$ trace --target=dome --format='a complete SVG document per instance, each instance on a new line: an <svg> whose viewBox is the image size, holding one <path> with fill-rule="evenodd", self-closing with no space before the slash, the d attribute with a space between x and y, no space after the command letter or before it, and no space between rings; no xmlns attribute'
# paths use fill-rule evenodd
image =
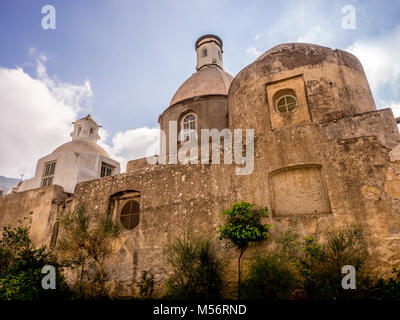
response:
<svg viewBox="0 0 400 320"><path fill-rule="evenodd" d="M314 55L318 53L322 54L323 52L326 55L327 52L332 51L330 48L314 44L308 43L303 43L298 42L294 43L286 43L280 44L268 50L258 57L256 61L262 60L270 56L277 55L282 55L291 53L295 53L301 55L304 51L308 55Z"/></svg>
<svg viewBox="0 0 400 320"><path fill-rule="evenodd" d="M214 65L206 65L199 70L195 73L181 85L177 91L174 95L170 103L170 107L171 106L181 101L191 98L199 96L208 95L227 95L230 85L232 81L233 77L218 66Z"/></svg>
<svg viewBox="0 0 400 320"><path fill-rule="evenodd" d="M63 152L89 153L90 154L99 154L104 156L108 158L110 158L110 157L106 151L94 142L88 139L75 139L62 145L55 149L52 153L53 154Z"/></svg>
<svg viewBox="0 0 400 320"><path fill-rule="evenodd" d="M343 51L338 49L334 50L328 47L307 43L284 43L271 48L256 59L255 63L266 64L266 71L271 72L280 72L284 70L291 70L299 67L308 66L320 66L325 63L328 63L345 66L353 70L364 74L363 67L357 58L349 52Z"/></svg>

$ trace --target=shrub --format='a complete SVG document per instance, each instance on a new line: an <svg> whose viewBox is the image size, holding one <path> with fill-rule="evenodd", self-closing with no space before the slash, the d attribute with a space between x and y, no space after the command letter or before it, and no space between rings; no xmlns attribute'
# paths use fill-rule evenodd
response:
<svg viewBox="0 0 400 320"><path fill-rule="evenodd" d="M143 271L141 276L141 280L138 284L140 296L144 299L152 299L154 294L154 287L155 283L154 276L151 272L147 271Z"/></svg>
<svg viewBox="0 0 400 320"><path fill-rule="evenodd" d="M5 300L26 300L49 299L55 298L60 299L73 298L72 292L65 283L62 276L58 271L56 261L47 251L45 245L37 249L30 237L30 232L31 224L30 219L19 220L19 224L16 228L6 227L3 228L2 235L0 242L0 299ZM42 288L41 282L44 276L41 271L45 265L53 265L56 269L56 290L51 289L47 290ZM23 226L26 220L28 220L27 226Z"/></svg>
<svg viewBox="0 0 400 320"><path fill-rule="evenodd" d="M80 297L101 298L108 298L109 294L106 288L105 283L107 279L107 274L104 268L105 259L111 255L112 251L112 242L120 233L121 229L119 224L114 222L109 215L103 218L93 226L89 226L89 214L84 206L79 204L73 212L68 213L60 219L61 225L63 227L60 240L57 248L63 265L75 269L79 269L80 274L80 278L76 286ZM84 281L85 277L87 280L86 287Z"/></svg>
<svg viewBox="0 0 400 320"><path fill-rule="evenodd" d="M164 253L167 264L172 271L166 283L166 294L165 298L172 299L217 299L221 297L223 285L222 278L223 268L223 262L214 245L208 240L187 235L170 241L166 248Z"/></svg>
<svg viewBox="0 0 400 320"><path fill-rule="evenodd" d="M374 281L371 281L366 290L366 298L373 300L400 300L400 270L394 269L392 270L393 276L386 280L387 279L380 278Z"/></svg>
<svg viewBox="0 0 400 320"><path fill-rule="evenodd" d="M306 237L303 245L304 255L299 262L300 270L304 278L304 288L309 299L318 300L322 299L327 300L333 300L354 299L361 298L365 287L367 283L367 263L368 253L363 233L360 227L356 226L344 227L346 228L332 230L327 233L326 243L320 244L311 236ZM357 289L353 290L345 290L342 288L341 281L344 276L341 269L346 265L353 265L356 271Z"/></svg>
<svg viewBox="0 0 400 320"><path fill-rule="evenodd" d="M291 268L284 255L274 252L261 256L257 256L251 264L249 268L248 276L244 280L242 286L242 296L244 299L257 300L276 300L289 299L293 290L298 286L298 280L295 273Z"/></svg>

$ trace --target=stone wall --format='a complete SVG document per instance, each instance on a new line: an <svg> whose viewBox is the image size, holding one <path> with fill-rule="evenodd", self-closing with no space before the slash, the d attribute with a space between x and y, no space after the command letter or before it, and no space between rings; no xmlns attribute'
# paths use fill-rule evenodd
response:
<svg viewBox="0 0 400 320"><path fill-rule="evenodd" d="M0 197L0 227L8 226L15 227L18 225L18 221L26 217L31 217L32 221L31 230L31 237L37 246L45 245L49 248L53 247L55 243L55 239L58 229L56 222L57 216L61 210L66 208L66 201L70 195L63 191L62 187L55 185L48 187L30 190L22 192L14 193Z"/></svg>
<svg viewBox="0 0 400 320"><path fill-rule="evenodd" d="M169 239L182 235L189 231L196 235L201 235L215 240L217 236L216 229L222 221L221 211L229 207L236 201L235 192L235 184L232 180L232 170L231 166L205 165L179 165L159 165L142 170L96 180L79 184L76 188L74 196L74 205L82 202L93 216L100 216L113 213L109 210L110 199L122 191L135 191L140 193L140 224L132 230L124 230L115 245L114 254L108 265L108 270L118 293L123 296L129 296L133 279L138 281L143 270L150 270L155 273L157 281L161 283L167 272L161 253Z"/></svg>
<svg viewBox="0 0 400 320"><path fill-rule="evenodd" d="M235 175L236 164L160 165L149 166L141 159L128 163L127 173L81 183L76 186L71 208L82 202L96 223L102 216L109 215L118 220L124 206L130 198L140 203L139 223L133 230L124 230L114 245L113 255L107 262L106 268L111 280L109 284L119 296L131 296L133 282L138 281L143 270L152 271L156 276L157 283L162 283L168 272L161 252L170 239L189 232L216 240L218 225L223 223L222 210L230 208L234 202L245 201L270 209L270 217L264 221L273 225L273 229L293 227L302 235L310 234L323 241L328 229L354 223L362 224L366 232L373 265L377 272L387 272L400 265L400 137L391 109L376 110L362 66L353 55L324 47L301 44L286 44L271 49L239 73L233 81L228 96L229 129L255 129L254 170L250 175ZM39 241L48 243L55 214L59 208L55 199L65 200L65 196L58 186L2 197L0 201L0 224L8 223L28 210L36 212L35 236ZM280 115L274 112L274 94L285 89L295 93L299 103L297 116ZM198 108L201 116L203 103L223 111L226 103L224 96L214 100L208 97L191 100L181 107ZM231 248L226 252L229 263L225 277L229 284L236 281L236 252ZM160 120L179 120L180 113L188 110L170 108L171 115ZM245 262L257 250L261 250L268 242L246 251ZM205 115L205 120L213 118L212 113ZM217 246L223 247L225 243L216 241ZM199 128L203 127L200 116ZM229 288L225 296L230 296Z"/></svg>

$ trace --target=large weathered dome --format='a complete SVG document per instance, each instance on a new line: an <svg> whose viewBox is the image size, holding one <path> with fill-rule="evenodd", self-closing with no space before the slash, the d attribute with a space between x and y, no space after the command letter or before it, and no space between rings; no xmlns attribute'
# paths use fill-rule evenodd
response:
<svg viewBox="0 0 400 320"><path fill-rule="evenodd" d="M94 142L90 140L86 139L75 139L62 145L55 149L52 153L53 154L63 152L89 153L90 154L99 154L104 156L108 158L110 158L110 157L106 151Z"/></svg>
<svg viewBox="0 0 400 320"><path fill-rule="evenodd" d="M230 85L232 81L233 77L218 66L214 65L205 65L182 84L174 95L170 103L170 107L178 102L191 98L199 96L208 95L227 95Z"/></svg>

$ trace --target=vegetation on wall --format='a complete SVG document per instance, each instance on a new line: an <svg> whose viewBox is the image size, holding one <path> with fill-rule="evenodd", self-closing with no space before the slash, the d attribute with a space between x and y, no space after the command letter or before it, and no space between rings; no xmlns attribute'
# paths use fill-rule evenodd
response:
<svg viewBox="0 0 400 320"><path fill-rule="evenodd" d="M111 217L107 216L100 219L100 221L90 225L90 216L86 209L83 205L78 205L73 212L68 213L60 219L62 229L61 238L58 244L58 251L63 265L79 271L80 276L76 286L80 297L94 297L101 298L110 297L109 293L105 285L107 278L107 274L105 270L105 259L111 255L112 251L112 241L117 238L120 233L121 229L119 224L113 221Z"/></svg>
<svg viewBox="0 0 400 320"><path fill-rule="evenodd" d="M268 232L270 225L260 223L262 217L267 217L268 208L257 209L253 209L254 205L246 202L240 202L234 204L231 208L223 211L222 214L227 216L227 222L223 225L219 226L219 233L220 231L219 240L227 239L236 247L239 252L238 261L238 298L241 299L241 259L243 254L251 243L255 242L259 242L266 239L268 236Z"/></svg>
<svg viewBox="0 0 400 320"><path fill-rule="evenodd" d="M166 283L166 298L171 299L187 299L191 300L198 299L216 299L221 298L222 294L223 284L222 278L224 267L223 260L210 240L204 239L187 234L184 236L171 240L166 247L164 253L165 260L168 266L171 271Z"/></svg>
<svg viewBox="0 0 400 320"><path fill-rule="evenodd" d="M154 291L155 281L153 273L146 270L142 272L141 276L141 280L138 282L139 292L142 299L153 299L154 297Z"/></svg>
<svg viewBox="0 0 400 320"><path fill-rule="evenodd" d="M1 235L0 244L0 300L27 300L50 299L61 299L72 298L72 293L64 282L54 258L50 255L45 245L37 249L30 237L31 222L29 217L21 220L16 228L4 227ZM44 290L41 284L43 278L42 269L45 265L53 265L56 269L56 288Z"/></svg>
<svg viewBox="0 0 400 320"><path fill-rule="evenodd" d="M356 297L361 298L365 289L366 283L368 276L367 261L368 255L367 248L363 232L359 226L351 226L328 231L326 237L326 241L320 245L312 236L305 237L303 244L302 242L303 254L301 258L299 267L303 280L303 285L308 299L317 300L323 299L338 300L351 299ZM357 290L345 290L342 288L341 281L344 276L342 269L345 265L351 265L356 269Z"/></svg>
<svg viewBox="0 0 400 320"><path fill-rule="evenodd" d="M252 204L242 202L223 212L228 217L225 225L219 226L219 239L228 239L239 252L238 263L238 276L239 298L249 300L284 300L288 299L309 300L342 300L359 299L382 300L400 300L400 270L394 268L391 277L385 278L371 272L365 234L360 226L355 225L332 229L324 233L320 241L309 235L303 238L290 228L284 230L276 229L270 234L270 225L261 224L261 218L267 217L267 209L254 210ZM112 298L105 282L111 280L105 269L105 261L112 253L112 242L120 233L120 226L108 217L90 223L90 216L83 205L59 219L62 227L57 249L60 266L45 246L36 248L29 235L31 222L29 218L20 221L16 228L4 227L0 239L0 300L71 299ZM228 285L223 282L226 265L224 247L218 248L213 240L188 234L171 239L165 247L163 254L167 266L166 281L162 283L166 299L204 300L224 298ZM141 299L152 299L160 297L155 293L156 278L153 272L143 271L137 285ZM46 290L42 288L43 273L42 269L46 264L56 267L56 290ZM266 240L266 246L257 247L241 279L240 259L251 243ZM342 268L346 265L352 265L356 271L356 289L343 289L342 284L343 275ZM77 280L73 287L69 288L61 275L61 266L71 268L78 274Z"/></svg>

